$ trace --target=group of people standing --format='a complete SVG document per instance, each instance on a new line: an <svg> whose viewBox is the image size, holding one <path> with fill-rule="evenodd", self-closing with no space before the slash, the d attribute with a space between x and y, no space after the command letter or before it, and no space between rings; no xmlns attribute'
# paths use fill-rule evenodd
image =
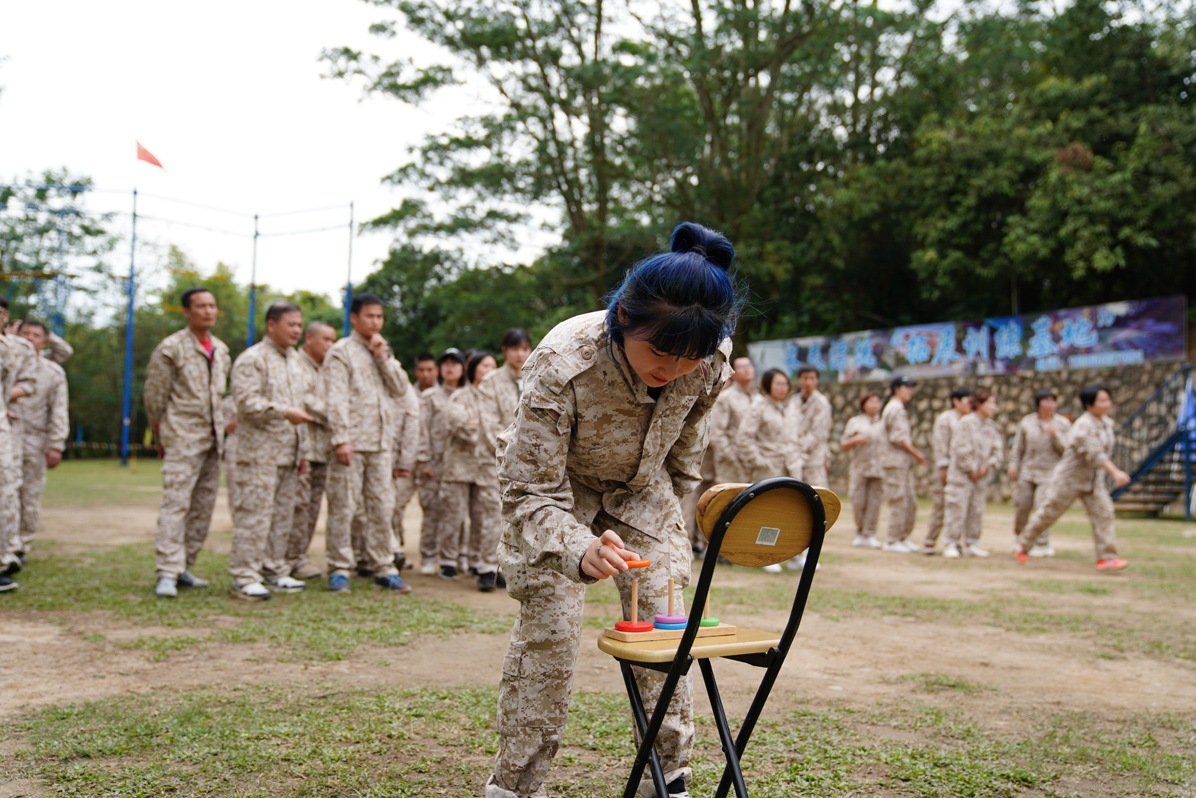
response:
<svg viewBox="0 0 1196 798"><path fill-rule="evenodd" d="M412 566L404 552L403 510L418 490L425 517L421 535L421 570L455 580L459 569L475 572L480 590L488 592L504 584L497 565L498 507L494 440L517 404L521 366L532 348L524 330L509 330L503 341L504 367L491 353L448 350L438 359L422 354L416 364L417 391L381 334L384 318L382 300L366 293L351 299L349 335L337 341L335 328L316 320L304 325L301 309L287 301L274 302L266 311L266 336L231 362L227 346L211 334L218 312L215 296L202 287L185 291L180 302L189 325L160 342L150 359L143 400L163 464L164 493L156 531L156 595L173 599L181 588L205 588L209 583L190 572L208 534L223 460L234 524L229 565L234 599L265 601L274 593L303 591L309 580L327 576L330 591L348 593L353 572L399 594L411 591L399 572ZM326 573L308 558L322 500L327 497Z"/></svg>
<svg viewBox="0 0 1196 798"><path fill-rule="evenodd" d="M65 372L60 365L73 355L73 349L41 321L28 319L10 323L8 300L0 296L0 389L3 393L3 408L0 412L0 593L16 589L20 584L13 578L27 563L27 555L40 524L40 506L48 469L53 469L61 462L68 433L68 392Z"/></svg>

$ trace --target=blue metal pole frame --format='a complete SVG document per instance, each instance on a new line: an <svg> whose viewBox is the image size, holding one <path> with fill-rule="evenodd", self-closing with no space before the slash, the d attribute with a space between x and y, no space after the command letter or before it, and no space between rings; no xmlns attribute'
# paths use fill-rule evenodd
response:
<svg viewBox="0 0 1196 798"><path fill-rule="evenodd" d="M121 435L121 465L128 465L131 424L131 396L133 361L134 313L135 293L135 277L136 213L137 190L133 189L132 229L130 243L130 270L127 282L128 296L127 309L124 381Z"/></svg>
<svg viewBox="0 0 1196 798"><path fill-rule="evenodd" d="M352 201L349 206L350 213L349 226L349 240L348 257L347 280L345 290L344 313L343 336L347 337L350 333L350 311L352 299L352 284L351 279L352 257L352 248L354 221L354 204Z"/></svg>
<svg viewBox="0 0 1196 798"><path fill-rule="evenodd" d="M253 249L249 298L248 340L247 347L252 347L255 343L256 292L256 268L257 250L259 234L258 225L259 216L255 213L254 220L254 228Z"/></svg>

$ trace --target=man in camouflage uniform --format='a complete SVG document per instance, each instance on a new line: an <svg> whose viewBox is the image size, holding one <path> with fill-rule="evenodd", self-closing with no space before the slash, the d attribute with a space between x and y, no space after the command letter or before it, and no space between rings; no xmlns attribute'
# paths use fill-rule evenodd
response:
<svg viewBox="0 0 1196 798"><path fill-rule="evenodd" d="M394 564L400 572L412 567L406 560L404 548L405 541L404 512L415 492L414 468L420 433L420 399L414 390L409 390L397 399L393 400L394 436L392 455L395 495L395 505L392 524L395 542ZM366 550L366 532L367 520L363 506L359 503L352 522L351 538L358 574L362 576L372 575Z"/></svg>
<svg viewBox="0 0 1196 798"><path fill-rule="evenodd" d="M1057 398L1050 390L1041 390L1035 394L1036 412L1023 417L1017 426L1007 478L1014 482L1013 501L1015 510L1014 525L1015 539L1021 535L1032 511L1038 507L1045 498L1050 476L1065 450L1065 440L1071 428L1071 420L1056 414ZM1049 527L1039 537L1033 549L1028 552L1031 557L1054 557L1055 551L1051 545Z"/></svg>
<svg viewBox="0 0 1196 798"><path fill-rule="evenodd" d="M429 565L438 565L441 578L457 579L458 566L466 543L464 523L449 525L441 487L444 467L444 455L449 435L447 410L450 396L464 383L464 358L457 348L449 348L442 354L437 363L440 374L439 384L425 391L421 396L420 419L420 441L416 458L417 469L421 479L421 502L425 508L421 536L433 538L434 561L421 561L421 574L437 573ZM436 497L434 501L422 502L425 490ZM427 544L421 541L421 552Z"/></svg>
<svg viewBox="0 0 1196 798"><path fill-rule="evenodd" d="M16 589L20 585L11 578L21 568L21 562L18 556L20 541L19 514L19 483L13 474L20 469L11 467L20 443L14 436L8 413L0 411L0 592ZM36 382L31 373L18 371L20 362L14 350L17 346L17 337L0 335L0 389L5 397L21 398L36 395Z"/></svg>
<svg viewBox="0 0 1196 798"><path fill-rule="evenodd" d="M1105 478L1106 473L1119 488L1129 484L1130 477L1109 459L1114 443L1114 425L1108 415L1112 407L1111 393L1103 386L1088 386L1081 391L1080 396L1085 412L1074 424L1069 434L1063 455L1052 472L1045 499L1034 513L1020 536L1016 557L1024 564L1039 536L1057 520L1077 498L1083 503L1089 515L1093 531L1097 571L1121 570L1128 565L1126 560L1118 558L1115 537L1113 505Z"/></svg>
<svg viewBox="0 0 1196 798"><path fill-rule="evenodd" d="M950 395L951 408L942 412L935 420L932 431L932 454L935 470L930 483L930 493L933 503L923 547L923 554L932 555L936 552L936 543L942 531L944 515L945 489L947 482L952 434L955 424L972 411L972 390L965 387L956 387Z"/></svg>
<svg viewBox="0 0 1196 798"><path fill-rule="evenodd" d="M574 668L582 630L585 585L597 581L590 570L597 558L635 553L651 561L649 569L619 572L613 577L622 597L624 617L650 618L667 610L667 584L670 576L680 588L689 583L691 556L678 501L700 481L700 462L708 441L707 417L729 372L730 341L687 373L672 379L663 391L650 389L632 366L623 346L611 350L604 311L578 316L555 327L528 360L522 398L514 424L498 436L498 452L503 524L499 553L510 595L522 603L503 667L498 716L500 746L486 798L520 798L545 795L542 785L560 743L573 686ZM691 674L677 688L656 742L667 782L689 782L693 734ZM646 705L654 706L664 679L662 672L633 668ZM639 579L639 607L629 607L631 577ZM641 787L642 794L655 794L649 779Z"/></svg>
<svg viewBox="0 0 1196 798"><path fill-rule="evenodd" d="M795 455L786 464L788 474L812 485L824 486L828 474L829 438L832 426L832 412L830 403L826 396L817 390L819 371L812 366L806 365L799 369L797 377L800 393L789 401L786 407L786 435L798 445L792 449Z"/></svg>
<svg viewBox="0 0 1196 798"><path fill-rule="evenodd" d="M38 532L40 520L40 504L46 481L46 470L56 468L61 461L69 431L67 382L64 370L44 354L36 360L36 388L33 396L18 402L23 438L22 481L20 491L20 547L18 555L22 560L29 550L31 541ZM42 322L27 319L21 323L20 335L31 344L34 351L41 352L47 341L48 332Z"/></svg>
<svg viewBox="0 0 1196 798"><path fill-rule="evenodd" d="M982 531L983 512L987 496L987 487L990 475L998 468L1003 458L1003 442L999 431L991 418L996 409L996 400L988 390L981 388L972 395L973 410L955 423L951 433L948 474L945 490L945 509L943 526L945 530L944 558L956 558L961 556L988 557L989 553L977 545Z"/></svg>
<svg viewBox="0 0 1196 798"><path fill-rule="evenodd" d="M302 406L313 420L305 426L303 438L303 458L309 465L299 476L291 533L286 554L290 576L299 580L316 578L323 575L322 571L309 561L308 555L326 488L331 456L331 439L322 397L321 372L327 353L336 340L336 330L330 325L321 321L312 321L307 326L304 345L292 359L293 369L293 388L302 399Z"/></svg>
<svg viewBox="0 0 1196 798"><path fill-rule="evenodd" d="M376 585L405 594L410 590L395 569L392 523L395 499L391 459L393 432L393 401L410 389L405 374L381 333L383 322L383 301L370 294L361 294L352 299L349 316L354 332L332 345L324 361L321 385L334 456L330 464L328 487L327 559L330 570L329 588L337 593L349 592L348 576L355 565L350 531L357 497L361 496L367 519L365 548Z"/></svg>
<svg viewBox="0 0 1196 798"><path fill-rule="evenodd" d="M178 587L207 587L207 583L189 573L207 536L219 484L221 454L223 446L222 426L219 410L231 364L227 346L210 333L218 317L216 298L209 290L196 287L183 292L181 304L189 326L167 337L155 349L148 364L143 394L145 408L163 464L164 489L155 537L157 582L155 592L161 598L176 598Z"/></svg>
<svg viewBox="0 0 1196 798"><path fill-rule="evenodd" d="M887 539L882 548L885 552L910 553L915 550L906 541L913 529L916 513L916 494L914 485L913 462L924 465L928 462L923 454L913 445L910 424L904 405L912 398L915 381L907 377L896 377L890 383L890 397L881 414L884 436L881 459L884 470L884 496L889 509Z"/></svg>
<svg viewBox="0 0 1196 798"><path fill-rule="evenodd" d="M220 417L222 424L222 432L224 443L222 458L230 512L236 503L238 482L236 472L237 444L237 419L235 398L230 394L222 399L220 407Z"/></svg>
<svg viewBox="0 0 1196 798"><path fill-rule="evenodd" d="M232 598L255 601L270 599L271 591L292 592L304 589L305 583L291 577L286 555L294 515L297 473L301 469L302 437L300 426L313 420L302 408L303 396L293 377L292 359L300 357L294 348L303 331L301 310L291 302L277 301L266 310L266 338L243 352L235 361L231 376L232 390L237 408L237 425L239 441L237 471L237 500L233 507L233 527L229 569L233 581Z"/></svg>
<svg viewBox="0 0 1196 798"><path fill-rule="evenodd" d="M417 462L413 477L418 494L422 516L420 534L420 574L431 575L435 574L439 571L437 529L435 521L439 496L439 482L425 477ZM414 389L420 402L420 416L421 438L424 422L422 405L425 392L436 386L439 371L435 358L431 353L423 352L417 356L414 373L416 378ZM417 451L420 444L417 439Z"/></svg>

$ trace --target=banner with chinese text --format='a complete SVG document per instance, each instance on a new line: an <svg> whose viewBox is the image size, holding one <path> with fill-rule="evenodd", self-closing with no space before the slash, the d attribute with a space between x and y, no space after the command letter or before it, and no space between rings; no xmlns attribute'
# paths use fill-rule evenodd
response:
<svg viewBox="0 0 1196 798"><path fill-rule="evenodd" d="M886 380L898 375L925 378L1108 367L1186 359L1186 299L1183 295L972 321L940 323L812 337L756 342L747 346L758 370L777 367L792 373L807 363L821 370L823 378L847 381Z"/></svg>

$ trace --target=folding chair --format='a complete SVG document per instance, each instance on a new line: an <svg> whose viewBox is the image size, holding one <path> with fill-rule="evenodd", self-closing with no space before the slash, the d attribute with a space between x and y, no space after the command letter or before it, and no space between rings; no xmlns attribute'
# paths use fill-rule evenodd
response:
<svg viewBox="0 0 1196 798"><path fill-rule="evenodd" d="M649 765L658 798L668 795L663 772L654 744L679 681L697 658L727 762L715 798L724 798L732 784L739 798L748 798L739 762L795 637L807 601L826 530L836 521L842 505L834 493L788 477L775 477L750 485L724 484L714 486L701 497L698 506L698 523L709 543L684 632L680 639L622 642L603 635L598 640L599 649L613 656L620 664L641 743L623 795L634 798L645 767ZM786 627L781 634L736 628L732 636L697 637L719 554L738 565L758 567L785 561L809 549ZM733 740L710 661L719 656L765 669L763 678L737 736ZM633 665L667 674L650 720L631 669Z"/></svg>

